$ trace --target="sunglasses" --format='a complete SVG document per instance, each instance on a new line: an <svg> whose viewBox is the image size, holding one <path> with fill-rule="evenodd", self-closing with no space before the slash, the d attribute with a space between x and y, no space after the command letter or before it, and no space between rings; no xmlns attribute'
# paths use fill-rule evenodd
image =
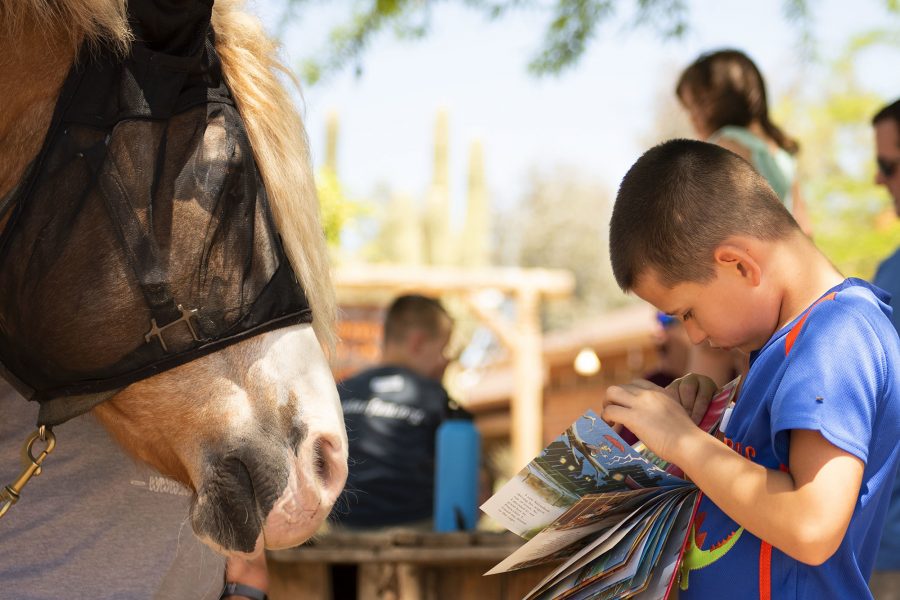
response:
<svg viewBox="0 0 900 600"><path fill-rule="evenodd" d="M900 161L896 160L894 161L890 161L886 159L881 158L877 158L876 161L878 169L882 174L885 178L889 178L893 176L897 169L898 165Z"/></svg>

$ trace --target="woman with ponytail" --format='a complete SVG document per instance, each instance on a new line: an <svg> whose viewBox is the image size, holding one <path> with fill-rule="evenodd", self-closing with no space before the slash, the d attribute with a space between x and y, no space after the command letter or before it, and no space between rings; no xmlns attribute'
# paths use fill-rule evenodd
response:
<svg viewBox="0 0 900 600"><path fill-rule="evenodd" d="M799 192L796 175L796 155L799 149L798 143L770 120L764 79L758 68L746 54L736 50L726 49L703 54L683 71L676 86L676 95L688 113L697 136L734 152L749 162L768 182L805 233L811 236L811 229L805 205ZM747 356L738 352L718 349L704 345L691 347L688 359L688 372L709 376L720 386L749 368Z"/></svg>
<svg viewBox="0 0 900 600"><path fill-rule="evenodd" d="M683 71L677 83L676 94L688 113L698 136L733 151L751 163L767 180L806 234L811 233L805 206L799 193L796 178L796 154L799 148L797 143L770 120L764 80L759 70L749 57L737 50L721 50L702 55Z"/></svg>

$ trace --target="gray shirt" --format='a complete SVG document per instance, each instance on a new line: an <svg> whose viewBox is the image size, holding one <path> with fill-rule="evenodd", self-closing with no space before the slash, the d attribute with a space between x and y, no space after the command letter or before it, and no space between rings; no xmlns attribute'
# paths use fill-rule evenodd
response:
<svg viewBox="0 0 900 600"><path fill-rule="evenodd" d="M90 413L56 427L57 446L44 463L44 471L25 486L20 500L0 522L0 596L23 600L59 598L217 599L224 583L224 559L197 540L188 521L189 491L126 456ZM20 453L27 436L35 430L37 403L27 402L0 379L0 486L5 486L19 475L22 469ZM44 449L40 441L35 448Z"/></svg>

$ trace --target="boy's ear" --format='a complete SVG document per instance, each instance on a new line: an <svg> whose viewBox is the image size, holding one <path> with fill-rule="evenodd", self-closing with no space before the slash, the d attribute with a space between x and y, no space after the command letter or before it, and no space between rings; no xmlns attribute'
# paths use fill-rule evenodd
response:
<svg viewBox="0 0 900 600"><path fill-rule="evenodd" d="M749 250L741 246L733 244L721 244L714 252L714 259L717 265L726 271L737 275L753 286L760 285L762 267Z"/></svg>

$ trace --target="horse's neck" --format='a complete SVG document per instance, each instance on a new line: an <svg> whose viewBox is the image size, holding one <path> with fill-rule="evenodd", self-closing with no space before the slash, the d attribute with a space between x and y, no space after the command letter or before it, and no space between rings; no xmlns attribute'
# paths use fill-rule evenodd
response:
<svg viewBox="0 0 900 600"><path fill-rule="evenodd" d="M39 152L51 119L59 91L73 61L75 52L71 39L65 32L49 29L32 19L24 18L13 34L4 30L0 36L0 133L0 199L9 193L19 181L29 164Z"/></svg>

